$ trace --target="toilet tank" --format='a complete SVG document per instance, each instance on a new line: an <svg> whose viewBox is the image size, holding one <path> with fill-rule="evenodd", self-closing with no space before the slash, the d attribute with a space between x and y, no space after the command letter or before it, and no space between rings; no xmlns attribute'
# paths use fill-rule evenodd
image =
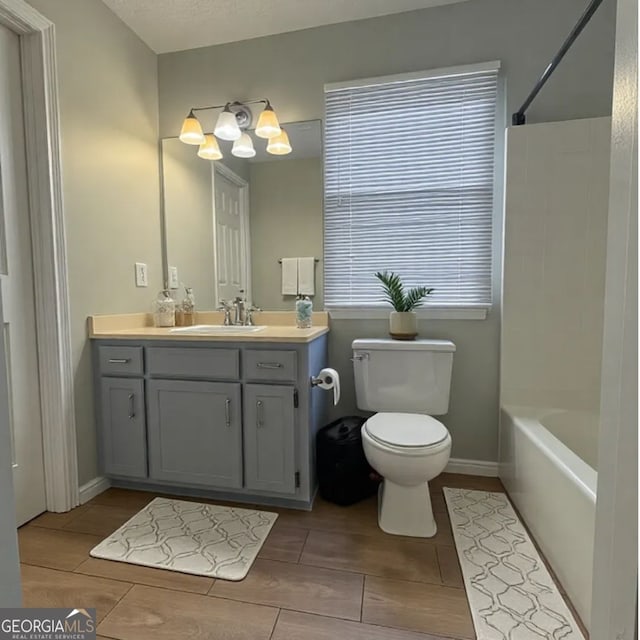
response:
<svg viewBox="0 0 640 640"><path fill-rule="evenodd" d="M453 358L455 346L451 341L422 339L413 341L402 341L387 339L357 339L352 342L354 371L357 405L359 409L377 412L396 412L419 413L430 415L442 415L448 412Z"/></svg>

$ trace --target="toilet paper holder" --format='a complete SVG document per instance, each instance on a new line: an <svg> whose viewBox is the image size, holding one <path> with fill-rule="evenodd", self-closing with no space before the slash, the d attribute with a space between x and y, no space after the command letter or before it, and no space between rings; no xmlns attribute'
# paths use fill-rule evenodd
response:
<svg viewBox="0 0 640 640"><path fill-rule="evenodd" d="M321 389L329 391L333 391L333 401L334 405L338 404L340 397L340 380L339 373L334 369L327 367L320 370L316 376L310 376L310 383L311 387L318 387Z"/></svg>
<svg viewBox="0 0 640 640"><path fill-rule="evenodd" d="M317 386L323 383L328 383L332 380L328 376L327 378L312 376L310 379L310 383L312 387Z"/></svg>

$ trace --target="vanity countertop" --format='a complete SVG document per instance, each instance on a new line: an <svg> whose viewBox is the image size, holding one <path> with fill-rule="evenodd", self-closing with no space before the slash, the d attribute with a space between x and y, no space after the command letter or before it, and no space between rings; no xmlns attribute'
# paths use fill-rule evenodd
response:
<svg viewBox="0 0 640 640"><path fill-rule="evenodd" d="M265 325L265 328L254 333L236 333L231 330L223 334L191 334L172 331L171 328L159 328L153 326L153 315L145 313L90 316L87 322L89 339L171 340L184 341L275 343L308 343L329 332L328 312L313 312L313 326L308 329L298 329L295 325L295 312L260 312L254 314L255 325ZM218 312L197 312L196 324L222 325L223 314Z"/></svg>

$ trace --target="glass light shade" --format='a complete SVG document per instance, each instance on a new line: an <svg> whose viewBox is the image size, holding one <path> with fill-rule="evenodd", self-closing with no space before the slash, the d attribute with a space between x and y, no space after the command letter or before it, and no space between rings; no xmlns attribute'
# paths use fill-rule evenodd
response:
<svg viewBox="0 0 640 640"><path fill-rule="evenodd" d="M269 103L262 112L259 117L255 132L256 136L268 139L275 137L281 133L281 129L276 114Z"/></svg>
<svg viewBox="0 0 640 640"><path fill-rule="evenodd" d="M256 154L251 137L246 133L242 133L239 139L235 141L232 150L232 154L237 157L244 158L250 158L255 156Z"/></svg>
<svg viewBox="0 0 640 640"><path fill-rule="evenodd" d="M199 145L205 142L205 137L199 121L191 111L184 121L182 127L179 138L183 143L194 145Z"/></svg>
<svg viewBox="0 0 640 640"><path fill-rule="evenodd" d="M232 141L239 139L242 133L239 127L234 113L226 108L218 117L214 132L215 136L223 140Z"/></svg>
<svg viewBox="0 0 640 640"><path fill-rule="evenodd" d="M197 155L201 158L209 160L220 160L223 156L220 150L217 140L213 134L206 134L204 143L200 145Z"/></svg>
<svg viewBox="0 0 640 640"><path fill-rule="evenodd" d="M267 152L274 155L285 155L291 152L292 150L287 133L283 128L280 134L270 139L266 148Z"/></svg>

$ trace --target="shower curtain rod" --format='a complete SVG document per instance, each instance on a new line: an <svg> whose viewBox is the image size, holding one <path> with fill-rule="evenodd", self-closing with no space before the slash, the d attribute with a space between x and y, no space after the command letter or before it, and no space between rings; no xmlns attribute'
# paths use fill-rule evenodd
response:
<svg viewBox="0 0 640 640"><path fill-rule="evenodd" d="M523 125L527 122L525 112L554 71L564 56L573 44L599 7L603 0L592 0L585 11L559 50L550 63L546 68L536 84L518 111L512 115L512 126Z"/></svg>

